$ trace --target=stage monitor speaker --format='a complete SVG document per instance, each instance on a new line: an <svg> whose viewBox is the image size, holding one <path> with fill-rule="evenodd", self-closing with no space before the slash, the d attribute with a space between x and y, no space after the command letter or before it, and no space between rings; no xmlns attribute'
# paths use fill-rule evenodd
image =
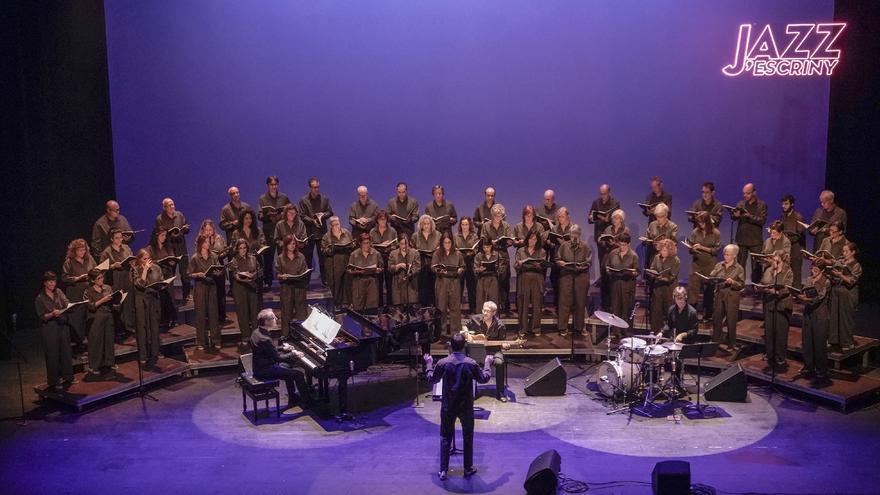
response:
<svg viewBox="0 0 880 495"><path fill-rule="evenodd" d="M678 495L690 493L690 466L688 462L682 461L663 461L656 464L652 472L652 486L654 495Z"/></svg>
<svg viewBox="0 0 880 495"><path fill-rule="evenodd" d="M737 363L729 367L707 382L704 388L704 396L707 401L736 402L746 402L747 398L747 377L740 364Z"/></svg>
<svg viewBox="0 0 880 495"><path fill-rule="evenodd" d="M551 449L541 454L531 463L525 483L524 487L528 495L545 495L556 494L558 481L558 476L561 466L561 457L557 451Z"/></svg>
<svg viewBox="0 0 880 495"><path fill-rule="evenodd" d="M525 394L531 396L556 396L565 394L567 377L565 370L558 358L555 358L535 371L525 379Z"/></svg>

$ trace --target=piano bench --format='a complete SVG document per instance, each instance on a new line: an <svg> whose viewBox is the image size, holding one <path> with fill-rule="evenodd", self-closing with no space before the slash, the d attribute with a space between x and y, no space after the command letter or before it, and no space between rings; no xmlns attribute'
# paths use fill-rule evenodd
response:
<svg viewBox="0 0 880 495"><path fill-rule="evenodd" d="M248 373L242 372L240 376L243 406L243 413L247 411L247 398L250 397L253 403L254 417L254 422L257 423L259 417L258 402L266 401L267 418L269 414L269 400L274 398L276 405L276 416L280 419L280 395L276 387L279 385L279 380L275 379L271 380L259 380Z"/></svg>

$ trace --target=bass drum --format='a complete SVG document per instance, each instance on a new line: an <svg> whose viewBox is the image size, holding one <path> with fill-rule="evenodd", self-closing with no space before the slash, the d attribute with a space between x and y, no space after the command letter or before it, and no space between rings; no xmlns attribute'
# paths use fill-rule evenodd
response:
<svg viewBox="0 0 880 495"><path fill-rule="evenodd" d="M613 397L616 392L631 392L639 388L641 379L641 365L632 363L613 360L602 362L598 367L595 376L595 382L600 393L607 397Z"/></svg>

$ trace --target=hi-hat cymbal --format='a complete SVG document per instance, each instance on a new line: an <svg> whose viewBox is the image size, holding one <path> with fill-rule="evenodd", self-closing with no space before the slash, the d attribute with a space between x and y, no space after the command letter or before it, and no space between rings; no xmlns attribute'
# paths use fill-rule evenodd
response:
<svg viewBox="0 0 880 495"><path fill-rule="evenodd" d="M629 328L629 325L626 321L615 315L607 312L601 311L595 311L594 316L603 322L609 325L622 328Z"/></svg>
<svg viewBox="0 0 880 495"><path fill-rule="evenodd" d="M657 340L663 337L657 335L651 334L646 334L644 335L634 335L634 337L639 338L646 340Z"/></svg>

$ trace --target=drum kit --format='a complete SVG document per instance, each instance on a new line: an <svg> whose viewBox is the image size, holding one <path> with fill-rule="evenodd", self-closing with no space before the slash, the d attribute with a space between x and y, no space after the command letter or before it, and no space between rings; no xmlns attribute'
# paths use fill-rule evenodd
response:
<svg viewBox="0 0 880 495"><path fill-rule="evenodd" d="M609 326L606 360L599 365L595 374L595 382L600 394L613 400L623 399L625 406L607 412L611 414L628 410L650 415L649 409L658 399L664 399L669 403L689 394L683 386L682 377L683 366L679 356L684 345L652 334L639 335L621 340L612 354L610 327L629 328L628 323L616 315L598 310L594 315Z"/></svg>

